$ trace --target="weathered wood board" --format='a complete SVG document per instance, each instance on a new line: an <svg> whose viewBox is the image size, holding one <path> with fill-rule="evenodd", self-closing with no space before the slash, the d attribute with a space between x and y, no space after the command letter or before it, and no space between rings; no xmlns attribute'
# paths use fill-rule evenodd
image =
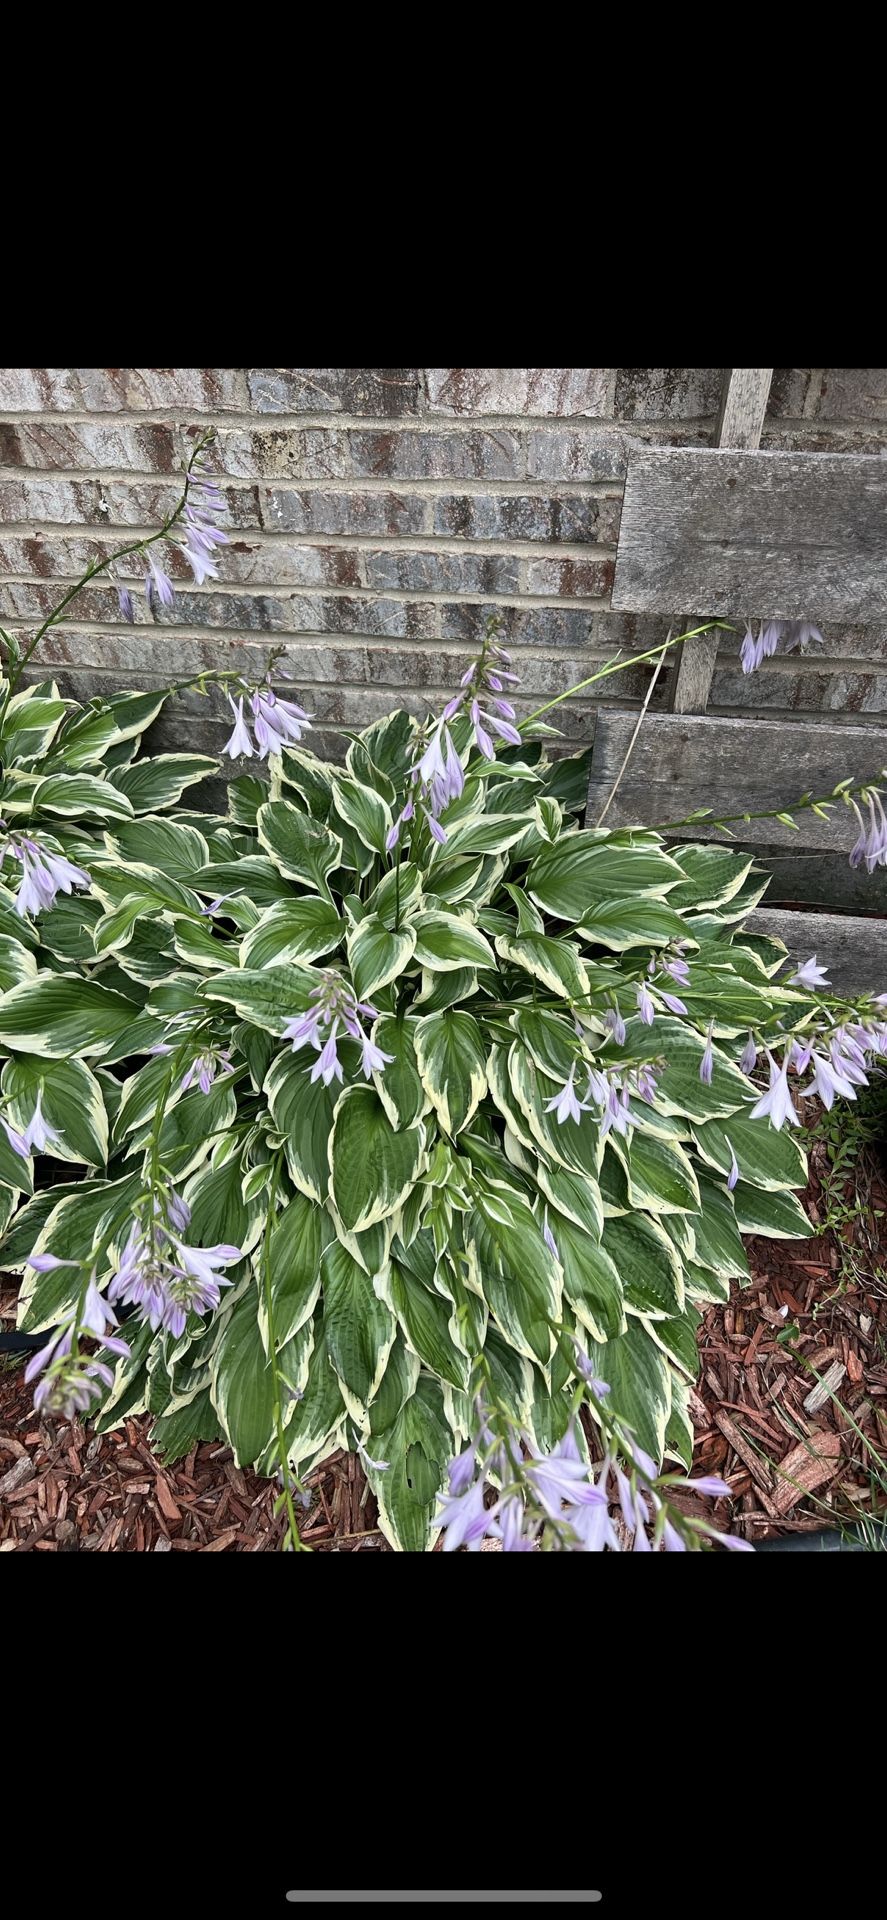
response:
<svg viewBox="0 0 887 1920"><path fill-rule="evenodd" d="M711 616L875 620L887 613L887 460L876 457L694 449L644 449L633 451L628 468L612 600L614 609L670 614L683 607L705 609Z"/></svg>
<svg viewBox="0 0 887 1920"><path fill-rule="evenodd" d="M822 913L786 912L760 908L751 913L745 923L747 930L784 941L793 960L803 961L815 953L820 964L825 967L835 987L850 994L887 991L887 920Z"/></svg>
<svg viewBox="0 0 887 1920"><path fill-rule="evenodd" d="M704 807L720 814L779 808L786 810L806 792L825 796L842 778L876 779L887 764L887 728L817 725L787 726L781 722L696 715L650 714L646 718L607 818L607 825L648 824L663 828ZM773 819L736 822L733 831L737 839L749 844L849 850L858 831L852 812L842 804L823 821L808 812L799 815L797 833ZM596 820L618 773L636 723L634 712L600 710L597 717L588 804L588 820ZM703 821L683 830L683 837L724 839Z"/></svg>

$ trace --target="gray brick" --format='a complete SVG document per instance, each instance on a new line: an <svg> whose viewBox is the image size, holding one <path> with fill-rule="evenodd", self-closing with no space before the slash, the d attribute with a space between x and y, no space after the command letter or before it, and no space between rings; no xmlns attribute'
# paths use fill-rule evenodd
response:
<svg viewBox="0 0 887 1920"><path fill-rule="evenodd" d="M347 432L339 428L246 430L238 428L226 431L219 438L218 463L221 469L234 478L343 480L348 478L352 471L350 440Z"/></svg>
<svg viewBox="0 0 887 1920"><path fill-rule="evenodd" d="M624 480L630 441L626 434L616 429L579 429L570 430L534 431L528 435L528 478L558 482L565 480L595 483Z"/></svg>
<svg viewBox="0 0 887 1920"><path fill-rule="evenodd" d="M493 495L453 494L438 497L434 504L434 531L443 535L468 538L509 541L547 540L574 543L589 541L599 544L615 543L621 510L621 502L614 498L572 495Z"/></svg>
<svg viewBox="0 0 887 1920"><path fill-rule="evenodd" d="M0 521L6 525L34 521L43 526L64 525L152 529L161 525L182 495L182 481L127 482L93 479L66 479L44 474L13 480L0 479ZM225 489L226 509L222 525L257 529L261 526L258 488Z"/></svg>
<svg viewBox="0 0 887 1920"><path fill-rule="evenodd" d="M572 416L611 417L613 413L613 394L615 370L605 369L426 369L429 412L458 416L507 416L520 415L567 418Z"/></svg>
<svg viewBox="0 0 887 1920"><path fill-rule="evenodd" d="M375 369L250 369L248 376L250 400L257 413L311 414L341 412L379 417L395 417L417 413L419 394L419 370L409 368Z"/></svg>
<svg viewBox="0 0 887 1920"><path fill-rule="evenodd" d="M577 559L552 557L532 560L527 563L526 589L528 593L562 598L581 597L603 597L611 592L615 562L608 558L586 558Z"/></svg>
<svg viewBox="0 0 887 1920"><path fill-rule="evenodd" d="M371 433L355 429L348 435L354 474L367 477L461 479L476 478L523 479L526 472L526 443L523 435L508 429L480 430L462 433L411 430Z"/></svg>
<svg viewBox="0 0 887 1920"><path fill-rule="evenodd" d="M510 593L518 590L519 563L516 557L452 553L383 550L365 555L367 585L375 589L444 593Z"/></svg>
<svg viewBox="0 0 887 1920"><path fill-rule="evenodd" d="M821 420L844 420L863 423L887 421L887 368L881 369L826 369L823 378L817 414Z"/></svg>
<svg viewBox="0 0 887 1920"><path fill-rule="evenodd" d="M662 420L705 417L717 413L723 376L723 369L688 369L620 368L617 373L615 410L618 418L628 420Z"/></svg>
<svg viewBox="0 0 887 1920"><path fill-rule="evenodd" d="M418 534L424 530L429 503L425 497L388 491L354 492L298 491L279 487L262 495L262 508L265 525L270 529L307 533L398 536Z"/></svg>
<svg viewBox="0 0 887 1920"><path fill-rule="evenodd" d="M6 369L0 369L0 408L6 411L75 411L116 412L141 410L210 413L247 410L249 402L244 369Z"/></svg>
<svg viewBox="0 0 887 1920"><path fill-rule="evenodd" d="M69 423L62 420L34 418L14 423L0 421L0 466L54 469L63 472L110 469L129 470L150 474L171 473L181 465L185 438L184 432L167 424L144 421L136 425L108 421Z"/></svg>

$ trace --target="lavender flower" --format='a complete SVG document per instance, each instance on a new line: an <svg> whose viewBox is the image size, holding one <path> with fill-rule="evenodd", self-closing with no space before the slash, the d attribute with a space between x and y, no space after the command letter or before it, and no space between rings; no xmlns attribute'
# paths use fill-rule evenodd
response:
<svg viewBox="0 0 887 1920"><path fill-rule="evenodd" d="M766 1051L770 1069L770 1084L766 1093L760 1098L752 1109L749 1117L753 1119L768 1116L775 1129L779 1131L786 1121L790 1124L799 1124L799 1118L793 1104L787 1078L789 1055L787 1051L781 1068L768 1048Z"/></svg>
<svg viewBox="0 0 887 1920"><path fill-rule="evenodd" d="M758 1049L753 1034L749 1031L746 1044L739 1061L740 1070L748 1076L754 1068L757 1061Z"/></svg>
<svg viewBox="0 0 887 1920"><path fill-rule="evenodd" d="M221 1049L210 1047L201 1050L191 1062L181 1080L180 1088L183 1093L196 1083L203 1094L208 1095L218 1074L223 1076L233 1071L229 1049L225 1048Z"/></svg>
<svg viewBox="0 0 887 1920"><path fill-rule="evenodd" d="M548 1217L548 1210L546 1205L544 1213L542 1232L543 1240L555 1259L559 1261L559 1253L556 1241L550 1227Z"/></svg>
<svg viewBox="0 0 887 1920"><path fill-rule="evenodd" d="M809 990L830 985L825 969L818 965L815 952L811 958L802 964L790 978L790 984L797 984Z"/></svg>
<svg viewBox="0 0 887 1920"><path fill-rule="evenodd" d="M582 1109L576 1097L574 1086L575 1064L571 1067L569 1077L558 1093L545 1103L545 1112L556 1111L558 1124L563 1125L568 1118L580 1123Z"/></svg>
<svg viewBox="0 0 887 1920"><path fill-rule="evenodd" d="M30 1119L24 1129L21 1137L29 1151L45 1152L49 1146L59 1143L61 1136L45 1119L42 1112L42 1089L38 1089L37 1099Z"/></svg>
<svg viewBox="0 0 887 1920"><path fill-rule="evenodd" d="M80 1312L74 1310L60 1327L54 1330L45 1346L33 1355L25 1369L24 1380L29 1383L40 1376L34 1395L34 1410L57 1413L70 1420L79 1412L89 1412L92 1399L100 1397L102 1388L113 1386L113 1372L106 1364L80 1352L74 1342L87 1337L97 1339L111 1352L124 1357L130 1354L129 1345L112 1330L118 1327L117 1317L97 1288L94 1272L89 1278ZM32 1255L29 1263L40 1272L63 1266L76 1267L78 1262L62 1260L50 1255Z"/></svg>
<svg viewBox="0 0 887 1920"><path fill-rule="evenodd" d="M643 1023L647 1025L652 1025L655 1017L655 1005L648 991L646 983L641 982L636 989L638 1012Z"/></svg>
<svg viewBox="0 0 887 1920"><path fill-rule="evenodd" d="M851 1081L837 1069L831 1060L821 1053L813 1052L810 1057L813 1070L813 1079L811 1085L804 1092L816 1094L828 1111L832 1107L836 1094L851 1100L857 1099L855 1089Z"/></svg>
<svg viewBox="0 0 887 1920"><path fill-rule="evenodd" d="M855 800L850 801L860 826L860 834L849 856L851 867L857 868L864 863L868 872L872 873L876 867L887 865L887 821L878 791L872 788L867 795L869 811L869 825L865 827L860 810Z"/></svg>
<svg viewBox="0 0 887 1920"><path fill-rule="evenodd" d="M159 604L171 610L175 605L175 595L172 583L168 575L157 563L153 551L149 548L146 555L147 561L147 570L145 578L146 599L151 613L156 615Z"/></svg>
<svg viewBox="0 0 887 1920"><path fill-rule="evenodd" d="M677 996L665 991L661 987L657 987L658 994L666 1009L676 1015L686 1015L687 1011L685 1003Z"/></svg>
<svg viewBox="0 0 887 1920"><path fill-rule="evenodd" d="M318 1058L309 1072L312 1083L321 1078L327 1087L335 1079L342 1081L344 1076L337 1049L337 1041L341 1030L361 1046L363 1073L368 1080L374 1072L382 1072L394 1057L384 1052L364 1030L362 1020L374 1022L380 1017L377 1008L357 1000L352 987L333 969L322 972L318 986L311 991L312 1004L305 1012L289 1021L283 1030L282 1038L291 1040L294 1053L309 1044L318 1052Z"/></svg>
<svg viewBox="0 0 887 1920"><path fill-rule="evenodd" d="M699 1078L703 1085L711 1085L713 1072L713 1047L712 1043L713 1021L708 1024L706 1043L699 1069Z"/></svg>
<svg viewBox="0 0 887 1920"><path fill-rule="evenodd" d="M125 586L117 584L117 592L120 611L125 621L130 624L134 623L135 615L133 597L130 589Z"/></svg>
<svg viewBox="0 0 887 1920"><path fill-rule="evenodd" d="M435 1516L435 1524L446 1529L443 1551L452 1552L464 1543L469 1551L478 1551L496 1510L487 1511L485 1507L485 1482L480 1478L467 1491L440 1496L440 1506Z"/></svg>
<svg viewBox="0 0 887 1920"><path fill-rule="evenodd" d="M609 1029L617 1045L622 1046L626 1038L625 1022L618 1008L610 1008L604 1017L606 1025Z"/></svg>
<svg viewBox="0 0 887 1920"><path fill-rule="evenodd" d="M28 1141L4 1116L0 1115L0 1124L3 1128L10 1146L14 1153L24 1160L29 1160L31 1151Z"/></svg>
<svg viewBox="0 0 887 1920"><path fill-rule="evenodd" d="M740 1176L740 1172L734 1149L728 1138L727 1144L730 1149L731 1159L731 1164L728 1176L727 1183L728 1190L732 1192L735 1188L738 1182Z"/></svg>
<svg viewBox="0 0 887 1920"><path fill-rule="evenodd" d="M180 1237L190 1223L190 1212L182 1197L172 1192L163 1199L156 1197L145 1222L134 1222L109 1289L109 1298L133 1304L155 1332L162 1326L178 1338L184 1331L189 1311L201 1316L220 1305L220 1288L231 1284L218 1270L242 1258L241 1248L223 1244L204 1250L185 1245Z"/></svg>
<svg viewBox="0 0 887 1920"><path fill-rule="evenodd" d="M8 854L21 865L22 876L14 908L21 918L51 909L60 891L70 895L75 887L90 887L90 874L61 855L55 853L26 835L9 835L2 853Z"/></svg>
<svg viewBox="0 0 887 1920"><path fill-rule="evenodd" d="M235 723L233 730L223 749L232 759L240 756L253 757L253 744L244 717L244 703L242 695L236 706L230 694L227 695L234 717Z"/></svg>

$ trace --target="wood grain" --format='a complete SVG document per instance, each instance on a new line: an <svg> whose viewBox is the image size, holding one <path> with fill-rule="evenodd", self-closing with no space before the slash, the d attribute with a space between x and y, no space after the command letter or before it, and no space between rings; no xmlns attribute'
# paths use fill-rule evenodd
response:
<svg viewBox="0 0 887 1920"><path fill-rule="evenodd" d="M733 451L711 449L643 449L632 452L627 476L612 603L618 610L671 613L688 606L728 618L763 617L875 620L887 613L887 461L877 457Z"/></svg>
<svg viewBox="0 0 887 1920"><path fill-rule="evenodd" d="M762 908L754 911L744 924L750 931L784 941L793 960L803 961L815 953L836 988L851 994L887 990L887 921L839 914L809 913Z"/></svg>
<svg viewBox="0 0 887 1920"><path fill-rule="evenodd" d="M726 369L714 442L718 447L751 450L759 446L772 378L772 369ZM716 633L695 637L682 649L669 685L669 707L676 712L704 712L708 704L720 639Z"/></svg>
<svg viewBox="0 0 887 1920"><path fill-rule="evenodd" d="M608 825L649 824L662 827L704 807L719 812L757 811L769 808L789 809L806 791L822 796L844 778L875 779L887 764L887 728L820 724L791 727L779 722L694 715L648 714L608 817ZM808 813L799 815L797 833L773 820L738 822L732 831L743 843L849 851L856 834L855 818L843 804L823 821ZM597 717L588 804L588 820L595 820L621 764L637 718L632 712L600 710ZM683 831L683 837L725 839L702 821Z"/></svg>

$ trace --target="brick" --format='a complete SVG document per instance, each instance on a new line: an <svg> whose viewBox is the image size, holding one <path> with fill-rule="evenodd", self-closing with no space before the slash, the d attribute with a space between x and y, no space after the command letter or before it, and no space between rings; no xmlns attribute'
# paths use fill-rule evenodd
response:
<svg viewBox="0 0 887 1920"><path fill-rule="evenodd" d="M523 435L508 429L480 430L464 433L411 430L371 433L355 429L348 435L354 475L369 477L456 479L523 479L526 471L526 443Z"/></svg>
<svg viewBox="0 0 887 1920"><path fill-rule="evenodd" d="M615 369L474 369L426 369L428 412L454 416L515 415L568 418L572 416L612 417Z"/></svg>
<svg viewBox="0 0 887 1920"><path fill-rule="evenodd" d="M54 469L64 472L112 469L150 474L171 473L182 464L182 452L185 442L184 432L167 424L145 421L134 425L109 421L70 423L62 420L36 418L18 422L0 421L0 466Z"/></svg>
<svg viewBox="0 0 887 1920"><path fill-rule="evenodd" d="M630 441L625 433L617 429L588 429L533 431L528 435L528 478L552 481L582 481L593 483L624 480Z"/></svg>
<svg viewBox="0 0 887 1920"><path fill-rule="evenodd" d="M656 369L650 368L628 369L621 368L617 371L615 409L618 420L659 420L706 417L717 413L723 377L723 369Z"/></svg>
<svg viewBox="0 0 887 1920"><path fill-rule="evenodd" d="M513 593L518 589L519 562L516 556L497 556L460 553L382 550L364 555L367 585L373 589L444 593Z"/></svg>
<svg viewBox="0 0 887 1920"><path fill-rule="evenodd" d="M248 410L249 399L244 369L10 369L0 369L0 409L7 411L75 411L114 412L143 410L209 413Z"/></svg>
<svg viewBox="0 0 887 1920"><path fill-rule="evenodd" d="M0 522L6 525L33 521L42 526L65 525L151 529L160 526L182 495L182 480L133 482L93 479L68 479L43 474L15 480L0 479ZM225 488L226 508L225 525L257 529L262 525L257 487Z"/></svg>
<svg viewBox="0 0 887 1920"><path fill-rule="evenodd" d="M341 412L379 417L396 417L417 413L420 383L418 369L249 369L248 374L249 396L253 408L257 413L311 414Z"/></svg>
<svg viewBox="0 0 887 1920"><path fill-rule="evenodd" d="M424 530L430 504L426 497L388 491L354 492L299 491L281 488L262 493L262 506L265 525L271 529L307 533L398 536L418 534Z"/></svg>
<svg viewBox="0 0 887 1920"><path fill-rule="evenodd" d="M556 597L601 597L610 593L612 586L615 562L608 558L584 559L552 558L533 559L527 563L526 589L528 593Z"/></svg>
<svg viewBox="0 0 887 1920"><path fill-rule="evenodd" d="M343 480L353 472L350 437L344 429L306 429L230 430L220 435L218 465L226 473L235 478Z"/></svg>
<svg viewBox="0 0 887 1920"><path fill-rule="evenodd" d="M362 586L361 556L348 549L298 545L285 539L247 540L234 538L224 549L224 582L272 585ZM92 558L106 559L119 543L111 539L36 533L32 536L0 536L0 574L19 574L73 581ZM173 543L164 543L162 562L173 581L189 581L192 575L184 556ZM144 570L133 556L120 562L121 577L140 579Z"/></svg>
<svg viewBox="0 0 887 1920"><path fill-rule="evenodd" d="M861 369L825 370L816 414L820 419L858 421L863 423L887 421L887 368L881 369Z"/></svg>
<svg viewBox="0 0 887 1920"><path fill-rule="evenodd" d="M603 545L616 541L622 503L617 499L584 495L551 496L547 495L484 495L462 494L440 496L434 502L434 531L446 536L505 541L562 541L572 543L588 541Z"/></svg>

